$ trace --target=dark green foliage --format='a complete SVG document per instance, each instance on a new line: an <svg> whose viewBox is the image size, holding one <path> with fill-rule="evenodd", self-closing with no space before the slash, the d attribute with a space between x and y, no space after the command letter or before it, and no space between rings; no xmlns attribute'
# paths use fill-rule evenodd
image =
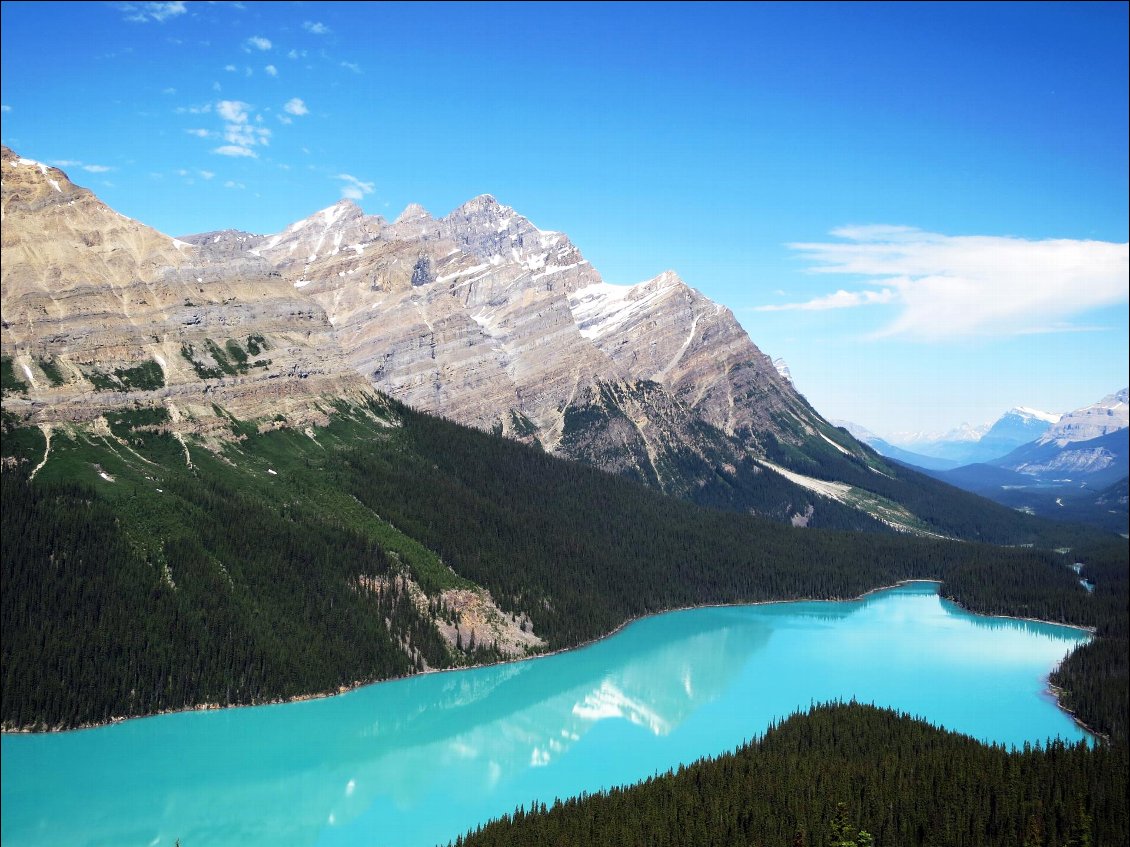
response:
<svg viewBox="0 0 1130 847"><path fill-rule="evenodd" d="M205 339L205 343L211 356L218 366L221 371L225 374L234 375L241 372L239 365L233 366L230 362L226 353L211 339ZM246 356L243 357L244 366L241 371L246 371ZM239 349L237 344L235 349Z"/></svg>
<svg viewBox="0 0 1130 847"><path fill-rule="evenodd" d="M39 358L37 363L52 385L57 387L65 384L66 379L60 369L56 360L52 358Z"/></svg>
<svg viewBox="0 0 1130 847"><path fill-rule="evenodd" d="M416 665L396 643L407 641L414 655L434 666L447 664L447 647L395 580L382 592L365 591L358 578L390 576L397 564L364 537L295 503L273 508L228 487L219 479L196 480L187 475L170 477L162 490L135 494L115 507L86 487L59 483L30 485L20 473L2 474L3 668L2 716L5 727L65 727L211 702L221 704L251 703L337 689L354 682L412 673ZM123 529L134 509L152 513L161 499L168 498L179 519L149 551L139 548Z"/></svg>
<svg viewBox="0 0 1130 847"><path fill-rule="evenodd" d="M26 393L28 389L27 383L17 377L14 368L14 363L11 357L3 356L0 360L0 394L19 393Z"/></svg>
<svg viewBox="0 0 1130 847"><path fill-rule="evenodd" d="M1130 837L1127 797L1127 748L1125 743L1098 749L1058 742L1011 751L983 744L885 709L851 704L822 706L770 729L762 738L732 753L694 764L633 786L514 812L455 842L460 847L611 845L626 847L661 845L745 845L827 847L877 845L968 847L1124 845Z"/></svg>
<svg viewBox="0 0 1130 847"><path fill-rule="evenodd" d="M246 339L247 349L246 353L236 339L227 339L222 347L211 339L205 338L205 346L214 366L206 361L189 342L182 343L181 350L182 357L191 364L197 375L202 379L217 379L226 375L231 376L245 374L252 368L267 368L270 364L270 360L261 360L249 361L248 354L257 355L266 347L266 342L261 335L252 335Z"/></svg>
<svg viewBox="0 0 1130 847"><path fill-rule="evenodd" d="M94 387L95 391L113 391L120 390L121 386L114 376L96 369L91 369L83 368L83 375L90 381Z"/></svg>
<svg viewBox="0 0 1130 847"><path fill-rule="evenodd" d="M169 421L169 412L164 406L146 407L138 407L124 411L107 413L105 416L112 432L119 437L125 437L131 432L137 429L159 427Z"/></svg>
<svg viewBox="0 0 1130 847"><path fill-rule="evenodd" d="M115 369L111 374L92 368L83 370L84 375L93 384L96 391L153 390L161 388L165 385L163 371L155 360L147 360L134 367Z"/></svg>
<svg viewBox="0 0 1130 847"><path fill-rule="evenodd" d="M537 435L537 427L524 414L512 409L510 414L511 418L512 429L515 434L520 437L527 437Z"/></svg>
<svg viewBox="0 0 1130 847"><path fill-rule="evenodd" d="M253 356L257 356L264 350L268 348L264 337L258 333L247 337L246 342L247 352Z"/></svg>
<svg viewBox="0 0 1130 847"><path fill-rule="evenodd" d="M1074 712L1093 729L1110 737L1126 739L1128 714L1130 710L1130 632L1128 628L1127 598L1130 593L1130 572L1127 543L1124 539L1115 539L1108 542L1090 545L1077 551L1072 558L1084 564L1082 576L1094 584L1094 591L1090 598L1094 606L1093 613L1099 636L1094 642L1074 652L1052 676L1051 682L1063 690L1063 705Z"/></svg>
<svg viewBox="0 0 1130 847"><path fill-rule="evenodd" d="M1028 615L1099 627L1100 641L1125 630L1126 581L1110 582L1111 602L1085 593L1059 553L880 534L797 530L760 518L697 507L585 466L388 403L361 409L340 406L314 438L288 428L260 434L255 423L228 418L238 436L221 457L193 445L188 465L185 446L163 431L164 410L136 408L110 416L115 439L54 433L49 460L30 486L4 485L4 672L19 674L25 685L4 688L3 719L11 725L32 717L50 723L100 719L97 714L133 714L213 699L226 703L326 690L348 681L406 673L405 664L452 662L429 622L438 609L420 615L393 602L392 636L412 644L411 657L395 650L358 578L409 574L431 599L445 588L482 585L506 611L526 614L550 647L567 647L606 634L631 617L688 605L802 598L846 598L908 578L944 579L944 592L976 611ZM93 605L107 615L106 650L90 663L160 664L174 680L132 696L119 671L102 673L63 661L77 638L67 622ZM25 683L41 671L43 643L67 678L107 680L96 710L84 701L86 684L62 684L48 705ZM5 417L4 449L25 472L42 458L45 443L39 431L18 429ZM56 587L56 572L43 564L60 558L113 572L127 587L85 578ZM1094 727L1125 727L1125 718L1104 714L1118 701L1089 695L1078 706L1081 718ZM1108 664L1085 664L1071 689L1103 691ZM156 620L143 650L116 622L133 619ZM41 621L46 643L22 631L31 619ZM234 662L254 661L255 674L236 673ZM194 657L181 672L169 656ZM189 625L207 619L207 640ZM475 659L491 656L485 645L475 645ZM398 419L397 427L385 427L372 418ZM63 495L90 506L70 509ZM224 622L219 635L209 615Z"/></svg>
<svg viewBox="0 0 1130 847"><path fill-rule="evenodd" d="M163 371L156 361L148 360L132 368L117 369L113 372L122 385L128 389L151 390L162 388L165 384Z"/></svg>

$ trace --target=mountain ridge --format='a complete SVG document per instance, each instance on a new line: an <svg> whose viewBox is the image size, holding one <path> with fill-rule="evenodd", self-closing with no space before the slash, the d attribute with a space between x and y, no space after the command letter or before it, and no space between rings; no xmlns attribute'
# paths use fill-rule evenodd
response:
<svg viewBox="0 0 1130 847"><path fill-rule="evenodd" d="M821 416L752 341L729 309L711 301L670 271L633 286L608 286L565 234L541 229L490 195L478 195L439 219L414 206L391 224L344 199L269 236L224 230L173 239L116 214L86 191L94 214L46 219L20 200L25 192L54 201L66 175L27 165L5 148L5 244L23 245L3 270L5 410L47 426L73 419L104 427L105 413L128 406L164 406L163 428L181 434L206 430L223 440L232 416L264 429L324 422L336 401L363 403L378 390L416 408L624 475L671 494L725 509L757 512L786 523L859 529L891 528L930 535L960 535L978 525L983 503L884 460ZM58 298L28 280L86 279L86 264L104 255L88 246L116 238L120 220L154 255L116 255L109 288L139 293L106 300L103 288L80 289L92 299ZM43 312L56 311L65 332L28 318L9 324L9 314L28 315L28 298ZM28 248L45 241L54 252Z"/></svg>

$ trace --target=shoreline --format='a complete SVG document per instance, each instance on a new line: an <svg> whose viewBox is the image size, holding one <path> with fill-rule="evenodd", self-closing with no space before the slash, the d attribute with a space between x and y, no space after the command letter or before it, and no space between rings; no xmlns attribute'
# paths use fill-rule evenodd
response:
<svg viewBox="0 0 1130 847"><path fill-rule="evenodd" d="M0 736L59 734L105 728L128 722L176 714L262 707L330 698L351 692L367 686L396 682L429 675L489 668L546 658L587 648L616 635L630 625L646 619L672 613L702 609L727 608L810 602L858 602L874 594L917 583L937 584L939 598L953 603L964 612L981 617L999 618L1078 629L1094 636L1097 632L1095 627L1000 614L987 614L968 609L955 599L941 594L942 579L912 578L872 588L855 597L803 598L726 603L712 603L673 607L629 618L604 634L574 645L553 650L489 663L445 668L429 668L421 672L375 680L355 682L332 691L317 692L259 702L223 705L207 703L164 710L142 715L114 717L107 721L87 723L67 728L56 727L44 729L18 728L0 730ZM1109 738L1088 726L1062 703L1063 690L1050 684L1050 672L1046 680L1046 692L1050 693L1059 709L1070 717L1075 724L1094 737L1109 743ZM1061 662L1051 672L1060 668Z"/></svg>

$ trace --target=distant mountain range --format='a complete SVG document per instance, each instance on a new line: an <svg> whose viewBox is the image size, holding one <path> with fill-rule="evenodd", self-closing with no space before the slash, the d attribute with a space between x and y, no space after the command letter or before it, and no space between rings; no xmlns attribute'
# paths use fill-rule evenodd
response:
<svg viewBox="0 0 1130 847"><path fill-rule="evenodd" d="M948 441L951 454L979 455L984 457L959 465L955 459L943 459L904 450L855 425L846 426L855 436L889 458L927 470L938 479L1012 507L1045 516L1082 521L1125 532L1127 524L1126 502L1118 493L1125 490L1130 469L1127 388L1061 416L1014 408L995 422L980 439L959 450L960 442ZM1014 443L1028 436L1021 444Z"/></svg>
<svg viewBox="0 0 1130 847"><path fill-rule="evenodd" d="M942 435L933 435L920 433L904 434L886 440L896 449L933 460L928 464L917 462L920 466L941 469L977 462L989 461L1004 455L1012 450L1041 436L1060 419L1060 415L1024 407L1017 407L1008 411L994 422L976 426L965 424ZM884 456L890 454L876 447Z"/></svg>

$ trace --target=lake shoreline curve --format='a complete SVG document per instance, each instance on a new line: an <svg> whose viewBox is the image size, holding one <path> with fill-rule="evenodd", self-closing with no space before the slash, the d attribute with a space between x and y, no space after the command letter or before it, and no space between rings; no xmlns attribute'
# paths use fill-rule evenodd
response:
<svg viewBox="0 0 1130 847"><path fill-rule="evenodd" d="M1 729L0 735L27 735L78 732L108 727L128 722L175 714L280 705L335 697L371 685L389 683L431 675L494 667L546 658L576 651L592 646L616 635L632 624L646 619L676 612L715 608L727 608L810 602L858 602L874 594L917 583L938 585L940 597L972 615L1060 626L1080 630L1095 636L1096 627L999 614L986 614L968 609L955 599L941 594L942 580L917 578L900 580L892 584L874 587L855 597L815 597L690 605L668 608L629 618L605 634L568 647L488 663L446 668L432 668L413 674L357 682L329 691L316 692L252 703L228 704L205 703L141 715L114 717L107 721L85 723L74 727L38 729L22 727ZM1090 727L1062 703L1063 690L1047 681L1047 691L1053 698L1058 708L1070 717L1075 724L1093 736L1109 744L1110 738Z"/></svg>

